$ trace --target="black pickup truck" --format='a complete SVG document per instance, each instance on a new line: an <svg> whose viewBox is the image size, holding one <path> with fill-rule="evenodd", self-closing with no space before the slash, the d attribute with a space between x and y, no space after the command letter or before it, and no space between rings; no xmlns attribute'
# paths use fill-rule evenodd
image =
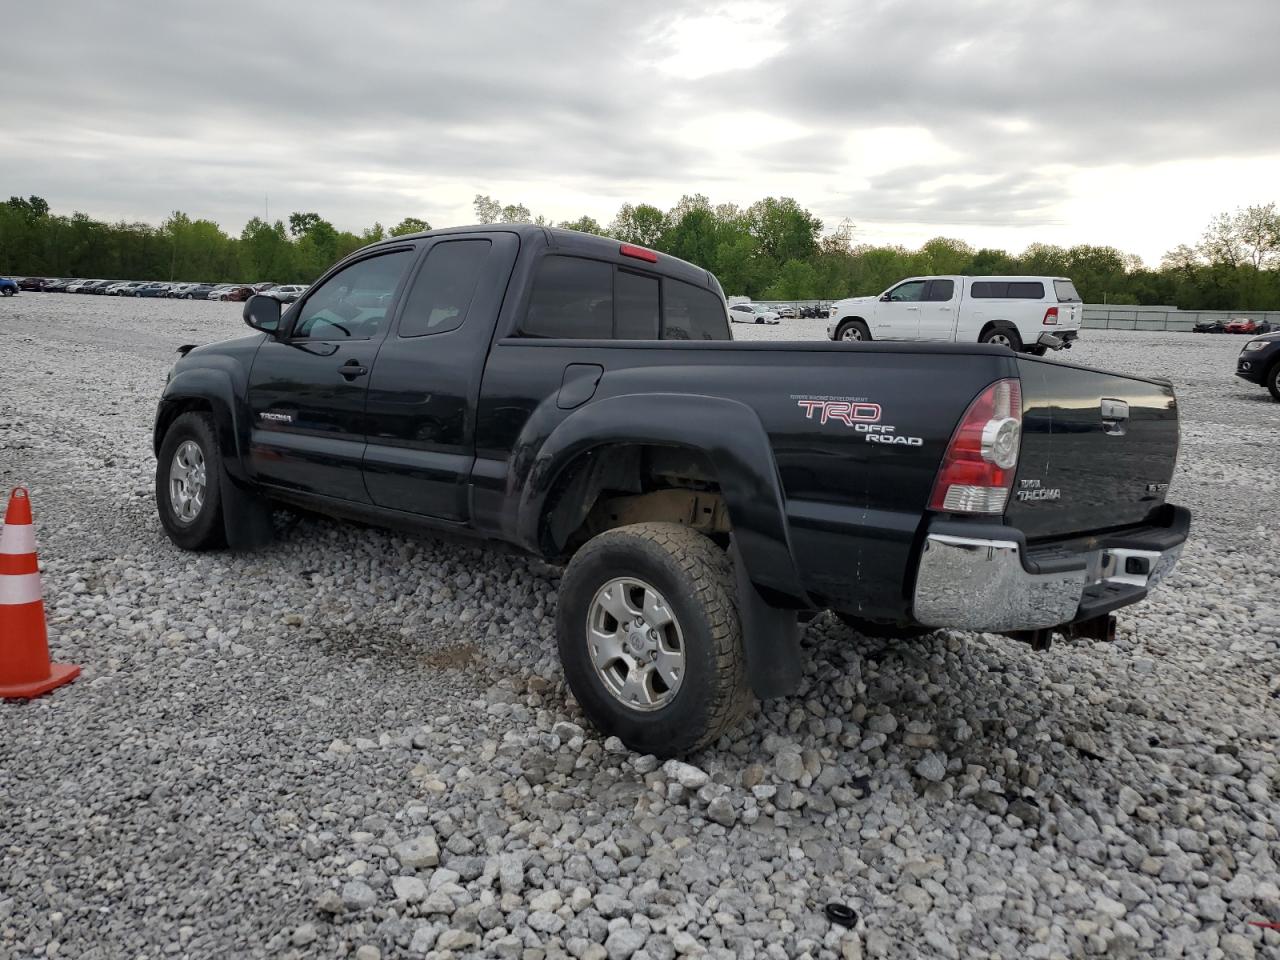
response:
<svg viewBox="0 0 1280 960"><path fill-rule="evenodd" d="M568 683L593 723L639 750L675 755L713 742L758 698L788 694L801 676L798 623L827 608L864 633L904 636L942 627L1013 634L1042 649L1054 635L1104 638L1114 630L1113 610L1140 600L1173 567L1189 528L1189 512L1164 502L1178 446L1177 406L1171 384L1018 355L1002 346L916 343L732 342L721 286L708 272L671 257L604 238L522 224L433 231L376 243L344 259L284 313L278 300L256 295L243 308L252 336L181 351L160 401L154 429L158 513L172 541L186 549L255 547L270 539L273 501L408 531L454 531L502 541L566 567L559 587L558 646Z"/></svg>

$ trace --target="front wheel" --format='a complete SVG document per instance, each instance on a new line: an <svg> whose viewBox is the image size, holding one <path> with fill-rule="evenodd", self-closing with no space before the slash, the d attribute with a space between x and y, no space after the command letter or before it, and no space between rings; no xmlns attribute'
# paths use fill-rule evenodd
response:
<svg viewBox="0 0 1280 960"><path fill-rule="evenodd" d="M872 339L867 325L862 320L851 320L842 324L837 331L837 339L844 341L868 341Z"/></svg>
<svg viewBox="0 0 1280 960"><path fill-rule="evenodd" d="M12 288L6 287L0 292L4 297L10 297L14 295L15 292Z"/></svg>
<svg viewBox="0 0 1280 960"><path fill-rule="evenodd" d="M1022 341L1017 331L1010 327L994 327L984 332L978 342L1003 345L1016 352L1021 351L1023 347Z"/></svg>
<svg viewBox="0 0 1280 960"><path fill-rule="evenodd" d="M1272 364L1266 379L1267 387L1274 400L1280 403L1280 359Z"/></svg>
<svg viewBox="0 0 1280 960"><path fill-rule="evenodd" d="M224 545L225 537L222 519L220 488L221 464L214 423L210 415L202 412L187 412L178 417L166 432L159 451L156 476L156 500L161 522L171 540L185 550L202 550Z"/></svg>
<svg viewBox="0 0 1280 960"><path fill-rule="evenodd" d="M606 735L615 735L635 751L663 756L681 755L713 743L742 716L751 703L730 559L709 538L675 523L640 523L610 530L593 538L574 555L560 583L557 625L559 654L568 684L590 721Z"/></svg>

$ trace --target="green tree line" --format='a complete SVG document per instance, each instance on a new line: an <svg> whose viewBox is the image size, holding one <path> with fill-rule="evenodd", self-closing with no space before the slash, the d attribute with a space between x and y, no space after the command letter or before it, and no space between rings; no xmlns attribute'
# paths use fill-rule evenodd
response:
<svg viewBox="0 0 1280 960"><path fill-rule="evenodd" d="M1215 216L1196 243L1174 246L1155 269L1112 246L1032 244L1019 254L991 248L975 249L962 240L939 236L914 249L855 243L853 224L846 220L825 235L823 222L791 198L768 197L745 207L714 203L702 195L685 196L669 211L650 204L624 204L610 223L602 224L588 216L554 225L639 244L683 258L714 272L727 292L761 299L829 299L878 293L903 277L922 274L1047 274L1071 277L1087 303L1172 304L1184 309L1280 309L1280 215L1274 202ZM408 216L389 231L377 223L360 233L339 230L316 213L296 213L271 223L255 216L236 237L210 221L176 212L158 226L129 222L105 223L80 212L56 216L40 197L14 197L0 207L0 274L212 281L311 282L336 260L376 239L430 229L426 220ZM553 224L521 203L503 204L485 194L474 197L475 221Z"/></svg>

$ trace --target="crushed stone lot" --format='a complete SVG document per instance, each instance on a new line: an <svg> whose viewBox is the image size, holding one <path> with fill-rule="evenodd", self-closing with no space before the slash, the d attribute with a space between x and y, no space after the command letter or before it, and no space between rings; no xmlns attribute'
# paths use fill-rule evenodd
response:
<svg viewBox="0 0 1280 960"><path fill-rule="evenodd" d="M805 685L797 696L767 702L728 738L684 763L665 764L598 737L567 698L554 653L555 569L467 542L422 541L309 516L282 521L275 544L256 554L184 554L166 540L154 511L151 417L176 345L242 335L239 305L28 293L0 302L0 486L31 486L54 656L85 665L77 682L33 703L0 703L0 957L470 957L668 960L674 957L1280 957L1280 934L1250 921L1280 922L1280 599L1277 595L1280 405L1232 373L1245 337L1087 331L1066 360L1172 378L1182 406L1182 451L1169 498L1194 510L1193 532L1176 573L1145 603L1121 612L1118 641L1060 643L1044 654L1002 637L943 632L899 644L863 638L825 614L805 629ZM824 321L786 321L776 328L734 326L738 338L822 337ZM858 915L853 930L831 924L822 907L843 902Z"/></svg>

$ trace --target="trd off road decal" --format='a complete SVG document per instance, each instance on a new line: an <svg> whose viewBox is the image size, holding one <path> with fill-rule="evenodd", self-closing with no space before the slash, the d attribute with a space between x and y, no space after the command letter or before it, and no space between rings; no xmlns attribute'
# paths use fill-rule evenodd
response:
<svg viewBox="0 0 1280 960"><path fill-rule="evenodd" d="M923 446L923 438L898 435L895 426L881 423L882 409L879 404L860 397L843 397L800 395L790 396L805 413L806 419L817 420L822 426L830 423L841 424L863 435L866 442L917 447Z"/></svg>

